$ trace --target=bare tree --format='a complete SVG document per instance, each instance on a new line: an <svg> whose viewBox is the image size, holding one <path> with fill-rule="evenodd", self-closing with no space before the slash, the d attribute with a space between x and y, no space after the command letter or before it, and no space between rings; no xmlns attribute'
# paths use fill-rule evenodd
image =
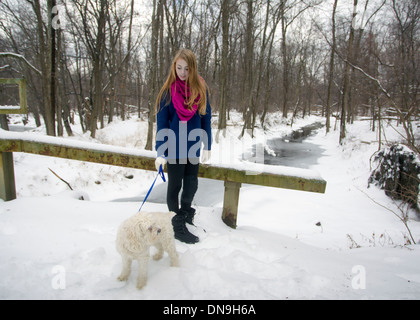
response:
<svg viewBox="0 0 420 320"><path fill-rule="evenodd" d="M334 72L334 64L336 45L336 34L335 36L336 28L336 22L335 18L338 0L335 0L334 2L331 20L332 22L332 42L331 40L332 45L330 53L329 71L328 76L328 84L327 97L326 112L325 116L326 118L326 133L328 133L330 129L330 118L331 112L332 96L332 92Z"/></svg>
<svg viewBox="0 0 420 320"><path fill-rule="evenodd" d="M231 1L227 0L222 0L221 3L222 34L222 43L221 60L220 85L220 95L219 112L219 116L218 129L222 130L226 128L227 112L227 95L228 73L228 64L229 42L229 30L231 7Z"/></svg>
<svg viewBox="0 0 420 320"><path fill-rule="evenodd" d="M149 111L148 118L148 127L147 140L145 148L147 150L152 150L155 115L155 111L154 107L157 96L158 90L159 90L157 80L158 82L158 52L159 30L159 20L163 16L159 14L163 7L163 0L153 0L152 27L151 52L151 61L150 68L149 72L150 76L151 89L149 95L148 107Z"/></svg>
<svg viewBox="0 0 420 320"><path fill-rule="evenodd" d="M419 112L420 77L418 74L420 59L420 5L419 1L413 0L408 0L403 2L392 0L392 7L395 20L393 38L396 40L393 49L393 73L392 82L394 89L392 93L394 104L394 108L399 120L403 125L406 135L407 144L413 149L419 152L419 148L416 144L414 131L412 125L412 120L418 118Z"/></svg>
<svg viewBox="0 0 420 320"><path fill-rule="evenodd" d="M297 18L304 12L311 7L317 2L311 1L281 0L280 5L281 33L282 38L281 39L282 69L283 67L282 78L283 92L282 111L282 115L285 119L287 117L289 105L290 98L289 94L290 82L290 66L288 52L287 37L287 33L288 29Z"/></svg>
<svg viewBox="0 0 420 320"><path fill-rule="evenodd" d="M92 68L90 80L90 93L91 109L87 111L90 113L88 126L92 137L94 138L96 134L98 118L102 118L104 101L103 92L103 85L104 75L103 77L104 66L106 30L105 28L108 14L108 0L99 0L94 3L87 0L71 0L79 16L72 17L71 21L75 25L75 29L79 34L81 40L83 41L88 53L92 64ZM77 25L78 20L82 23L82 27Z"/></svg>
<svg viewBox="0 0 420 320"><path fill-rule="evenodd" d="M242 89L243 95L242 93L243 100L242 98L244 124L241 135L241 138L244 134L246 129L253 129L251 119L255 106L253 102L255 85L254 78L254 62L255 22L254 23L256 12L255 14L256 9L255 8L256 4L251 0L246 0L247 9L246 13L245 36L245 44L244 63L243 61L244 69L244 80Z"/></svg>
<svg viewBox="0 0 420 320"><path fill-rule="evenodd" d="M41 6L39 0L34 0L32 1L26 0L32 7L36 17L37 25L37 33L39 41L39 59L42 75L41 80L42 78L43 108L44 106L43 114L47 132L48 135L55 136L56 133L55 128L55 104L53 104L52 100L54 94L51 89L51 56L52 52L51 43L49 40L51 37L51 23L49 23L49 30L48 34L45 34L44 24ZM52 2L49 0L48 5L49 18L51 21L51 16Z"/></svg>
<svg viewBox="0 0 420 320"><path fill-rule="evenodd" d="M129 13L130 11L129 26L127 44L126 52L127 52L124 63L123 64L121 80L121 90L122 98L121 103L122 109L121 116L122 120L125 120L125 112L126 96L127 79L129 70L131 53L132 47L132 29L134 9L134 0L131 0L130 8Z"/></svg>
<svg viewBox="0 0 420 320"><path fill-rule="evenodd" d="M346 60L344 72L344 82L343 87L342 106L341 110L340 131L339 142L341 145L346 135L346 124L347 118L346 120L348 109L349 102L350 82L350 74L352 70L350 63L353 58L354 34L355 36L354 22L356 18L357 12L357 8L358 0L353 0L353 10L352 17L350 25L350 33L347 48Z"/></svg>

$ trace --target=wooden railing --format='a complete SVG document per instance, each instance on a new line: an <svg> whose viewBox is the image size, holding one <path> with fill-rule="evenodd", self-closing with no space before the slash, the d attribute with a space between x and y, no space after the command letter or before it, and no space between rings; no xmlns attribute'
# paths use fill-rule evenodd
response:
<svg viewBox="0 0 420 320"><path fill-rule="evenodd" d="M0 131L0 198L6 201L12 200L16 198L13 161L10 153L21 152L41 155L131 168L155 171L155 159L156 153L151 151L139 151L127 148L100 145L93 143L83 143L61 138L39 136L2 131ZM284 167L280 169L276 166L252 164L245 168L224 165L206 164L200 164L199 177L226 181L225 186L222 218L225 223L232 228L236 228L237 222L238 206L241 184L249 184L321 193L325 193L326 181L310 170Z"/></svg>

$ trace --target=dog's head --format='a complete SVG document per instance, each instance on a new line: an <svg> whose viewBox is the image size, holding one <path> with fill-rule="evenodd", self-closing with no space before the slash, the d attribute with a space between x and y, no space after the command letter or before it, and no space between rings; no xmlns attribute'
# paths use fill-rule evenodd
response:
<svg viewBox="0 0 420 320"><path fill-rule="evenodd" d="M139 235L140 238L150 244L157 242L164 232L166 235L168 231L172 229L172 219L175 214L174 212L156 212L143 212L137 214L136 218L138 225L139 229L137 229L140 234Z"/></svg>
<svg viewBox="0 0 420 320"><path fill-rule="evenodd" d="M152 224L148 224L146 229L144 229L144 236L148 241L150 243L154 243L159 237L161 235L162 229L161 227L154 223L150 223Z"/></svg>

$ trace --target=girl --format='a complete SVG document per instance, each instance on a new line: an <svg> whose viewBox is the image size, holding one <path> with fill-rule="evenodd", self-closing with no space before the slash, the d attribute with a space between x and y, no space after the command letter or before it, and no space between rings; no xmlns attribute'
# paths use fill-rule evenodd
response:
<svg viewBox="0 0 420 320"><path fill-rule="evenodd" d="M198 75L196 58L193 52L187 49L180 49L173 60L170 71L166 81L160 91L156 101L157 125L156 145L157 157L155 164L157 170L167 164L168 181L167 200L168 210L177 213L172 220L176 239L186 243L196 243L200 239L187 230L186 223L193 224L195 209L191 207L193 199L198 187L198 175L201 144L205 145L201 157L202 162L209 160L211 147L211 109L207 93L207 86L204 80ZM180 205L178 196L182 187L182 191Z"/></svg>

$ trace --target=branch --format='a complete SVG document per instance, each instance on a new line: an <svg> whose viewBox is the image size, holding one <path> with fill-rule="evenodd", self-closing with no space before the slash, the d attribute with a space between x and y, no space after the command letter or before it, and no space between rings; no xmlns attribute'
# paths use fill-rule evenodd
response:
<svg viewBox="0 0 420 320"><path fill-rule="evenodd" d="M0 57L9 57L21 60L23 62L31 69L37 73L38 75L42 76L42 72L40 71L35 67L23 56L19 54L8 52L0 52Z"/></svg>
<svg viewBox="0 0 420 320"><path fill-rule="evenodd" d="M413 243L416 244L416 241L415 241L410 229L408 225L408 221L407 221L401 217L396 213L392 210L390 209L378 202L367 194L367 193L355 186L355 188L364 194L372 201L376 204L385 209L389 211L394 215L403 223L406 228Z"/></svg>
<svg viewBox="0 0 420 320"><path fill-rule="evenodd" d="M67 186L71 189L69 190L73 190L73 189L70 184L55 173L52 169L48 168L55 176L66 184L67 184Z"/></svg>
<svg viewBox="0 0 420 320"><path fill-rule="evenodd" d="M393 101L391 96L385 88L383 87L381 81L376 78L372 76L366 72L361 68L357 66L356 66L346 59L341 57L341 55L339 55L343 60L344 62L349 64L351 67L360 72L368 78L373 81L376 82L381 91L387 96L395 107L398 108L394 101Z"/></svg>

